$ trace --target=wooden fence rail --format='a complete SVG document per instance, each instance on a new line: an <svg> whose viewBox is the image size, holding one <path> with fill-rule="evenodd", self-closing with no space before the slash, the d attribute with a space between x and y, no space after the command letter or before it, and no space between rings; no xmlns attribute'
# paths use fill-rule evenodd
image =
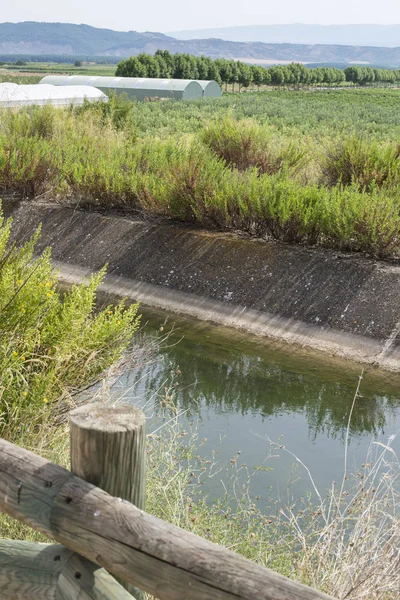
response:
<svg viewBox="0 0 400 600"><path fill-rule="evenodd" d="M330 600L328 596L277 574L215 544L154 517L123 498L112 495L75 475L71 472L11 443L0 439L0 509L51 537L59 543L125 582L132 584L162 600ZM130 473L143 475L144 469L138 462L143 461L145 452L142 429L144 421L140 411L129 415L130 421L137 422L138 428L121 426L127 419L127 407L112 408L92 405L72 416L73 426L92 432L82 440L81 432L72 436L79 439L85 459L97 463L95 479L101 476L101 469L106 464L109 471L106 481L118 480L118 470L122 467L120 457L129 455ZM95 594L81 598L104 598ZM133 459L129 447L135 449ZM3 569L0 553L0 574ZM128 488L125 495L132 493ZM134 488L134 475L131 482Z"/></svg>
<svg viewBox="0 0 400 600"><path fill-rule="evenodd" d="M47 544L8 540L0 540L0 600L78 600L132 600L132 596L105 570L78 555L72 551L59 544Z"/></svg>

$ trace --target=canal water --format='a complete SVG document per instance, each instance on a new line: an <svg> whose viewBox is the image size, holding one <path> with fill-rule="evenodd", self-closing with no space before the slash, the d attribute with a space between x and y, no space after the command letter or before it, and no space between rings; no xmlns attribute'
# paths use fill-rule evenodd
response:
<svg viewBox="0 0 400 600"><path fill-rule="evenodd" d="M196 423L199 439L205 438L199 451L203 458L218 461L222 468L221 473L204 481L210 497L223 496L225 472L244 464L252 476L250 485L251 493L264 499L270 498L287 503L288 499L304 497L308 492L314 494L310 476L323 496L334 481L340 483L343 477L346 441L348 471L355 472L363 465L369 451L371 455L383 448L375 442L391 445L395 452L400 452L400 435L396 438L400 425L400 376L377 370L346 361L325 357L210 324L154 312L144 312L142 319L142 329L135 337L134 344L160 347L150 359L133 366L119 378L114 388L115 393L129 402L144 406L149 417L149 433L160 426L159 420L153 420L154 408L165 399L166 390L172 384L173 396L184 425ZM359 378L363 372L359 394L354 400Z"/></svg>

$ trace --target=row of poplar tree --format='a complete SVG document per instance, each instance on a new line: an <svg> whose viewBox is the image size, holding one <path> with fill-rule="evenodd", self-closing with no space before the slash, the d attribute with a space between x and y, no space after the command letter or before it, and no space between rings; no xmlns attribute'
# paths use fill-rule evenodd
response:
<svg viewBox="0 0 400 600"><path fill-rule="evenodd" d="M157 50L154 55L143 53L122 61L117 65L116 76L135 77L214 80L221 84L243 87L268 85L279 86L324 85L338 85L347 81L359 85L381 84L386 85L400 81L400 72L387 69L376 69L369 67L351 66L343 70L336 68L322 67L308 68L302 64L297 63L268 67L251 65L238 61L219 58L214 60L205 56L198 57L188 54L179 53L173 54L166 50Z"/></svg>

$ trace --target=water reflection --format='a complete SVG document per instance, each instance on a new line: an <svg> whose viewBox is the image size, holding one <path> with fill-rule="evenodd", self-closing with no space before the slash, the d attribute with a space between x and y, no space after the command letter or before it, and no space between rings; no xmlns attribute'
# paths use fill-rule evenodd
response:
<svg viewBox="0 0 400 600"><path fill-rule="evenodd" d="M250 468L262 463L270 451L268 439L277 440L281 435L288 448L307 464L319 486L327 489L334 479L340 480L343 467L344 444L349 416L361 371L360 366L318 361L269 344L202 325L181 325L180 329L170 336L155 361L124 375L120 382L123 392L130 390L131 400L138 403L138 398L151 399L155 402L164 395L164 388L168 386L173 372L178 383L175 398L179 408L185 411L186 419L197 417L201 423L201 435L209 439L202 451L206 456L223 441L219 458L226 463L239 449L244 452L240 455ZM365 372L361 385L361 396L356 399L349 429L349 464L360 464L364 461L371 439L378 438L384 441L400 426L400 395L395 377ZM292 476L293 457L287 456L281 458L274 472L260 475L255 492L262 494L268 486L283 490ZM136 336L135 343L145 343L158 336L163 317L152 317L140 335ZM302 494L306 488L305 482L299 477L297 492Z"/></svg>
<svg viewBox="0 0 400 600"><path fill-rule="evenodd" d="M262 419L285 414L305 414L310 440L316 441L319 435L344 440L350 411L358 382L357 370L340 381L336 380L330 375L324 379L324 373L312 366L307 370L297 364L295 356L291 361L286 355L284 365L278 365L280 355L270 355L265 348L264 356L257 354L242 353L240 345L224 346L220 338L216 340L188 339L178 330L165 347L156 363L130 374L129 381L130 386L141 381L147 397L170 378L171 368L180 367L178 405L190 414L199 414L201 406L218 413L230 412L243 415L250 413ZM350 424L350 436L375 436L385 433L385 424L395 420L400 406L400 395L378 393L371 384L370 377L367 372L362 379L359 396L355 403ZM141 343L145 343L147 336L153 336L158 329L151 322L142 335ZM182 339L177 344L173 343L178 337ZM357 367L360 374L362 369Z"/></svg>

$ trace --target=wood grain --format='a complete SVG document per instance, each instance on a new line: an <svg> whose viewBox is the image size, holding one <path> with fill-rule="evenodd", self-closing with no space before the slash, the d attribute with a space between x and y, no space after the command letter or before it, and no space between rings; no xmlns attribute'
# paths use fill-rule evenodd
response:
<svg viewBox="0 0 400 600"><path fill-rule="evenodd" d="M74 552L58 544L46 544L9 540L0 540L0 596L2 600L56 600L56 590L60 573Z"/></svg>
<svg viewBox="0 0 400 600"><path fill-rule="evenodd" d="M111 497L100 490L78 480L70 480L56 500L52 517L53 532L64 544L75 549L123 579L137 583L138 587L163 600L226 600L230 599L289 600L306 600L327 599L327 596L283 577L219 546L149 515L126 502ZM65 503L67 498L73 498L73 502ZM71 510L75 503L75 511Z"/></svg>
<svg viewBox="0 0 400 600"><path fill-rule="evenodd" d="M113 495L129 501L141 509L145 509L145 447L146 441L145 416L142 411L131 405L114 405L92 404L79 407L70 413L71 465L71 470L75 475Z"/></svg>
<svg viewBox="0 0 400 600"><path fill-rule="evenodd" d="M51 537L50 515L53 503L53 499L58 493L62 486L73 476L69 471L42 458L27 450L23 450L4 440L0 440L0 459L1 463L0 496L3 500L3 510L7 513Z"/></svg>
<svg viewBox="0 0 400 600"><path fill-rule="evenodd" d="M79 477L93 484L112 495L129 501L141 509L145 509L145 501L146 421L144 413L132 405L96 403L79 407L70 413L70 433L71 471ZM137 588L131 584L121 581L122 585L138 600L145 600L146 595Z"/></svg>
<svg viewBox="0 0 400 600"><path fill-rule="evenodd" d="M8 497L8 486L11 480L10 465L18 465L18 479L23 486L29 484L35 499L36 514L34 515L31 503L18 505L18 518L22 521L32 523L38 529L48 528L56 540L122 579L134 584L162 600L254 600L328 600L328 596L279 575L219 546L149 515L128 502L114 497L75 476L66 477L64 469L51 464L10 443L0 440L0 509L15 515L15 499L10 503ZM57 491L56 496L52 487L43 489L43 480L53 477Z"/></svg>
<svg viewBox="0 0 400 600"><path fill-rule="evenodd" d="M33 543L21 541L0 539L0 600L132 600L132 596L104 569L81 557L72 551L59 544L51 544Z"/></svg>
<svg viewBox="0 0 400 600"><path fill-rule="evenodd" d="M95 565L86 559L74 553L65 566L60 574L57 586L57 590L55 600L133 600L133 598L106 570Z"/></svg>

